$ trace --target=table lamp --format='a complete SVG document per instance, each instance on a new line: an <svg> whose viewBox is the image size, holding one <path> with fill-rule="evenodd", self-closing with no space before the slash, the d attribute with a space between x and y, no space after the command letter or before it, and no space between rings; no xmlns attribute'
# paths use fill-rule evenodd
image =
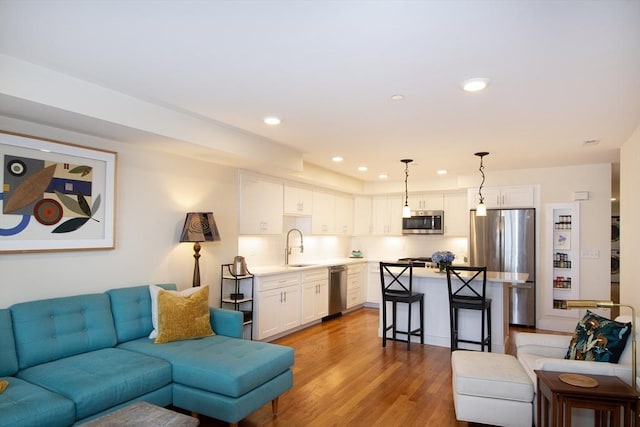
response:
<svg viewBox="0 0 640 427"><path fill-rule="evenodd" d="M567 306L568 309L575 308L602 308L625 307L630 309L632 314L631 329L630 333L632 340L632 382L633 390L637 392L636 375L637 370L636 349L635 325L636 319L635 310L632 306L624 304L615 303L611 301L583 300L566 300Z"/></svg>
<svg viewBox="0 0 640 427"><path fill-rule="evenodd" d="M188 212L186 217L179 242L194 242L194 255L195 262L192 287L196 287L200 286L200 276L199 265L200 251L201 247L200 242L211 241L221 241L220 235L212 212Z"/></svg>

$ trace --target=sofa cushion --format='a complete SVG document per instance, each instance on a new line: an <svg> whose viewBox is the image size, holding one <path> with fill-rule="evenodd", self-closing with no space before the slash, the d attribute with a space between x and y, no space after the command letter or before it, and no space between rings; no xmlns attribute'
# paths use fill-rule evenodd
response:
<svg viewBox="0 0 640 427"><path fill-rule="evenodd" d="M109 299L106 294L87 294L77 296L48 299L16 304L10 307L13 323L18 360L20 369L87 352L115 346L116 337Z"/></svg>
<svg viewBox="0 0 640 427"><path fill-rule="evenodd" d="M149 285L149 291L151 302L151 307L152 323L153 329L149 335L149 338L156 338L158 334L157 332L158 328L158 295L161 290L165 290L171 292L176 295L187 296L202 289L199 287L193 287L185 289L181 291L165 289L158 285Z"/></svg>
<svg viewBox="0 0 640 427"><path fill-rule="evenodd" d="M18 360L17 360L13 330L10 311L7 309L0 309L0 376L7 376L15 374L18 370Z"/></svg>
<svg viewBox="0 0 640 427"><path fill-rule="evenodd" d="M195 291L185 295L176 294L170 291L160 290L157 297L158 325L157 336L154 343L158 344L187 339L200 338L214 335L211 327L208 303L209 295L209 290L208 286L204 286Z"/></svg>
<svg viewBox="0 0 640 427"><path fill-rule="evenodd" d="M170 362L173 367L173 382L233 397L241 396L286 371L294 364L294 353L292 348L273 344L215 335L211 337L185 341L176 341L156 346L151 339L140 339L120 344L118 347L162 358Z"/></svg>
<svg viewBox="0 0 640 427"><path fill-rule="evenodd" d="M152 329L151 298L148 285L112 289L106 292L110 299L113 315L117 339L119 343L148 336ZM160 284L159 287L169 290L176 290L176 284Z"/></svg>
<svg viewBox="0 0 640 427"><path fill-rule="evenodd" d="M73 424L75 420L74 404L71 400L40 387L15 377L6 377L2 379L9 381L9 387L0 396L0 425L4 427L12 426L16 427L43 426L67 426Z"/></svg>
<svg viewBox="0 0 640 427"><path fill-rule="evenodd" d="M81 419L153 391L171 383L172 379L171 365L164 360L137 353L115 348L108 348L77 355L34 366L21 371L17 374L20 378L61 394L75 402L76 419Z"/></svg>
<svg viewBox="0 0 640 427"><path fill-rule="evenodd" d="M623 323L608 319L597 314L587 310L586 314L578 323L575 330L569 345L565 359L617 363L626 345L627 340L631 330L631 323Z"/></svg>

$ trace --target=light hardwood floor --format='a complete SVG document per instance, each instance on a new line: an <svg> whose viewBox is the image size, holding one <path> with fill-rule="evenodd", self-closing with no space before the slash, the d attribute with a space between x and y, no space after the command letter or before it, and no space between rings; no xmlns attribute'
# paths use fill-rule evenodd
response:
<svg viewBox="0 0 640 427"><path fill-rule="evenodd" d="M378 334L378 309L364 308L282 338L273 342L295 348L294 387L280 397L278 417L273 417L269 403L240 422L239 427L260 426L449 426L469 427L474 424L456 422L452 398L450 356L450 348L413 344L410 353L406 349L406 343L387 341L387 348L382 348ZM201 416L201 426L222 426L226 424Z"/></svg>

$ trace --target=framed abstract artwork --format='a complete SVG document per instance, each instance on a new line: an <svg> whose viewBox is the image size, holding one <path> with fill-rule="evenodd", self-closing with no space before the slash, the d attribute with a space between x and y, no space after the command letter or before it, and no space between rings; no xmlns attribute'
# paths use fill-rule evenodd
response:
<svg viewBox="0 0 640 427"><path fill-rule="evenodd" d="M67 250L111 249L115 247L114 217L115 213L115 181L117 153L30 136L0 131L0 158L2 166L0 194L0 252L62 251Z"/></svg>

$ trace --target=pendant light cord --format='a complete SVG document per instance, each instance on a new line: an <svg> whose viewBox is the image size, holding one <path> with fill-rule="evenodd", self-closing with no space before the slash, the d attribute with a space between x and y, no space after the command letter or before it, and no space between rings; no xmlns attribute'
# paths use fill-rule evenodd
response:
<svg viewBox="0 0 640 427"><path fill-rule="evenodd" d="M485 178L483 162L483 157L489 154L488 152L478 152L474 154L480 157L480 163L479 172L481 173L482 179L481 183L479 187L479 203L483 205L484 198L482 194L482 189L485 182Z"/></svg>
<svg viewBox="0 0 640 427"><path fill-rule="evenodd" d="M405 163L405 206L408 206L408 174L409 176L408 169L408 163L409 162Z"/></svg>
<svg viewBox="0 0 640 427"><path fill-rule="evenodd" d="M414 160L410 159L402 159L401 162L406 164L405 165L405 207L408 207L408 178L409 174L408 169L408 164Z"/></svg>

